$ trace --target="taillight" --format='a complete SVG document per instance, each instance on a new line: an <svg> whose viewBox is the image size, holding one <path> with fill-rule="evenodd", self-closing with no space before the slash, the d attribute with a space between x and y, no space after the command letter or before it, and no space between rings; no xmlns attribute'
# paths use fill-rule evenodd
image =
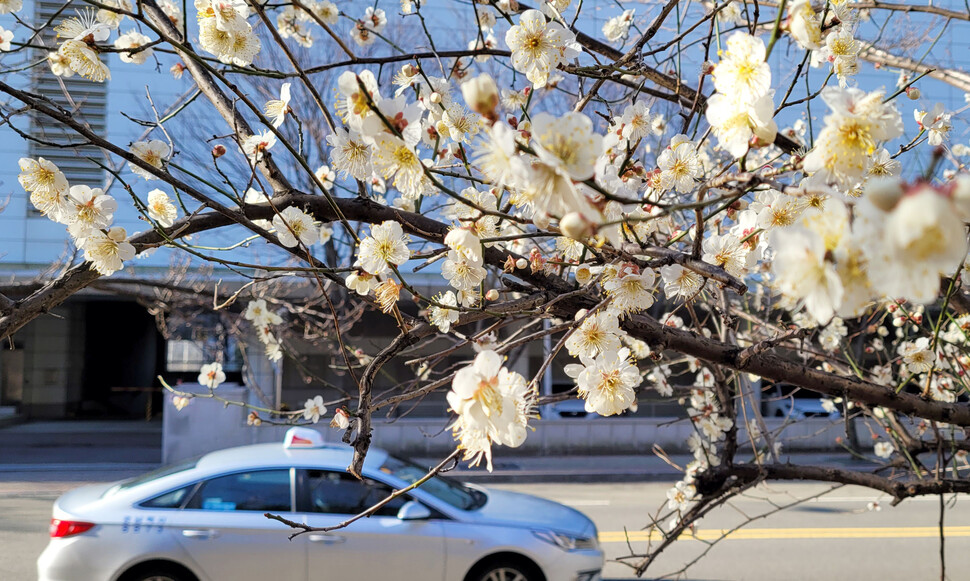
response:
<svg viewBox="0 0 970 581"><path fill-rule="evenodd" d="M68 537L83 533L94 527L96 523L63 520L52 518L49 531L52 538L59 538Z"/></svg>

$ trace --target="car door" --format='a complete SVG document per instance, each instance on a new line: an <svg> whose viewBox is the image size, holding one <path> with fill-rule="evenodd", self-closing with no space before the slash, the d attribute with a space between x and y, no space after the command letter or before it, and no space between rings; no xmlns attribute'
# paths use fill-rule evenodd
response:
<svg viewBox="0 0 970 581"><path fill-rule="evenodd" d="M444 530L438 518L403 521L396 517L398 509L411 499L402 495L384 506L373 516L357 520L346 527L327 533L313 532L302 535L307 544L309 581L325 581L351 579L410 581L443 581L446 563ZM387 497L393 491L390 486L372 479L359 480L345 472L328 470L307 470L299 472L297 501L303 522L315 527L335 526Z"/></svg>
<svg viewBox="0 0 970 581"><path fill-rule="evenodd" d="M202 482L184 508L171 514L167 524L191 558L210 580L215 581L242 579L264 579L286 581L306 581L306 543L288 540L290 530L280 522L266 518L264 512L276 513L292 518L294 469L269 469L244 471L215 477Z"/></svg>

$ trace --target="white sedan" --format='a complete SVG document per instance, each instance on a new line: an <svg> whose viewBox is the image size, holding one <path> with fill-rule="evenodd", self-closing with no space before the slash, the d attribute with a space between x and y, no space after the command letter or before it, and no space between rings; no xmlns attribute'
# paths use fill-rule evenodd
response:
<svg viewBox="0 0 970 581"><path fill-rule="evenodd" d="M579 511L538 497L478 487L436 477L385 505L375 515L329 533L311 532L287 540L291 529L263 515L268 512L315 527L332 527L427 474L425 469L375 449L368 454L361 481L345 472L353 454L349 446L325 445L317 432L302 427L289 430L286 443L254 445L218 451L126 481L81 487L62 496L54 504L50 543L38 560L39 581L212 581L258 579L277 581L341 580L345 579L411 581L599 581L604 559L593 522Z"/></svg>

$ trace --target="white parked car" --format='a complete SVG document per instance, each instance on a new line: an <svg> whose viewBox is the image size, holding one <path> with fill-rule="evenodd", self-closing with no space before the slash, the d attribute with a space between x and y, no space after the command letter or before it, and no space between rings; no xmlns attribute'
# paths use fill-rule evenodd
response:
<svg viewBox="0 0 970 581"><path fill-rule="evenodd" d="M265 444L226 449L121 482L85 486L66 493L54 503L50 543L38 560L39 581L209 581L260 580L298 581L354 579L408 581L598 581L604 561L593 522L579 511L539 497L479 487L436 477L385 505L374 515L328 533L314 532L287 539L293 530L263 515L267 512L316 527L334 526L427 474L425 469L373 448L365 461L362 481L346 473L353 451L346 445L324 445L318 432L301 427L289 430L286 444Z"/></svg>

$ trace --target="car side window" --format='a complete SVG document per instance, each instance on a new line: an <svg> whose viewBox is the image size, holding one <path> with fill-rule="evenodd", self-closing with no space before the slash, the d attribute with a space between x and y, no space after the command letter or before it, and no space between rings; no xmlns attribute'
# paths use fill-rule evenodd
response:
<svg viewBox="0 0 970 581"><path fill-rule="evenodd" d="M306 470L304 478L306 512L353 515L359 513L376 504L391 494L393 489L385 484L369 479L359 480L345 472L318 470ZM399 510L409 499L404 494L383 506L376 512L374 516L396 516Z"/></svg>
<svg viewBox="0 0 970 581"><path fill-rule="evenodd" d="M221 511L254 511L287 512L291 511L291 486L290 471L285 469L244 472L219 477L203 482L186 508Z"/></svg>

